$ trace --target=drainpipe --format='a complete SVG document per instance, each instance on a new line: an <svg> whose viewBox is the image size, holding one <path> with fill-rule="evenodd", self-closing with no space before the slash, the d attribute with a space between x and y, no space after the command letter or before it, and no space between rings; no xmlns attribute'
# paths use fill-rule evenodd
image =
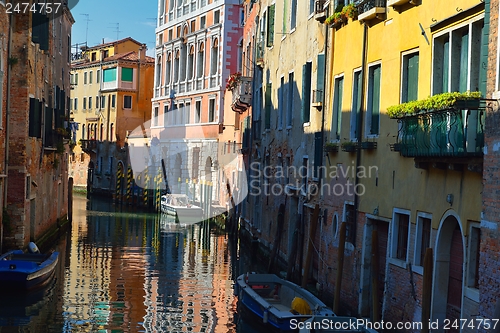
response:
<svg viewBox="0 0 500 333"><path fill-rule="evenodd" d="M362 72L361 101L358 120L357 125L357 139L358 145L361 145L362 140L363 136L362 134L363 122L363 111L365 107L365 84L366 78L367 56L367 46L368 26L364 23L362 56ZM361 150L359 146L356 152L356 170L355 183L354 190L356 187L359 183L358 169L361 167ZM354 234L356 234L356 228L358 220L358 215L359 201L360 199L358 194L354 191L354 206L355 210L354 221Z"/></svg>

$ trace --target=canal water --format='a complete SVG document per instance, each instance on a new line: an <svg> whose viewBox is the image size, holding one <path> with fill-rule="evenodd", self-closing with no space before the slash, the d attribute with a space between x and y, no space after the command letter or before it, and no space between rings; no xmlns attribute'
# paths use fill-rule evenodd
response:
<svg viewBox="0 0 500 333"><path fill-rule="evenodd" d="M33 332L38 333L59 332L217 332L254 333L258 331L239 319L237 312L237 299L233 294L233 281L240 273L250 269L244 256L240 256L238 246L224 234L206 222L187 227L180 227L164 216L138 212L128 207L120 208L101 198L91 200L75 195L72 229L54 245L54 249L60 252L59 261L54 282L42 290L27 294L0 295L0 332Z"/></svg>

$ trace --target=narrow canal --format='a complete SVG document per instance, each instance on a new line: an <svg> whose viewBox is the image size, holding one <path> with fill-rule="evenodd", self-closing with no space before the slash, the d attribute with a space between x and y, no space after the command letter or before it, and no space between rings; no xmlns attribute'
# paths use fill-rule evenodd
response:
<svg viewBox="0 0 500 333"><path fill-rule="evenodd" d="M258 332L239 319L237 312L237 299L233 295L233 281L235 277L249 268L238 254L237 246L223 233L204 222L188 227L181 228L164 217L137 212L129 208L118 209L109 202L100 198L89 199L75 195L73 224L71 230L53 248L61 253L55 281L42 290L24 295L0 295L0 332L114 332L227 332L250 333Z"/></svg>

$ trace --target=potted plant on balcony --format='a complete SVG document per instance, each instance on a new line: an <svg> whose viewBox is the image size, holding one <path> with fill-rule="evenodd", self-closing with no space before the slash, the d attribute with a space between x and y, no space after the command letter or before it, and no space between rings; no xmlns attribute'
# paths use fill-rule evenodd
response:
<svg viewBox="0 0 500 333"><path fill-rule="evenodd" d="M356 151L357 145L357 143L356 142L348 141L344 141L346 142L342 142L341 147L342 147L342 151L349 152L351 153Z"/></svg>
<svg viewBox="0 0 500 333"><path fill-rule="evenodd" d="M361 149L372 150L377 148L377 142L371 141L364 141L362 142L361 143Z"/></svg>
<svg viewBox="0 0 500 333"><path fill-rule="evenodd" d="M350 3L342 8L342 14L346 16L347 18L351 18L352 20L356 20L358 15L357 8L354 4L355 3Z"/></svg>
<svg viewBox="0 0 500 333"><path fill-rule="evenodd" d="M324 151L330 153L334 153L338 152L338 148L339 148L337 143L329 142L327 142L324 146Z"/></svg>
<svg viewBox="0 0 500 333"><path fill-rule="evenodd" d="M226 86L226 90L228 90L232 91L237 87L239 82L242 75L240 72L236 72L236 73L231 74L227 80Z"/></svg>

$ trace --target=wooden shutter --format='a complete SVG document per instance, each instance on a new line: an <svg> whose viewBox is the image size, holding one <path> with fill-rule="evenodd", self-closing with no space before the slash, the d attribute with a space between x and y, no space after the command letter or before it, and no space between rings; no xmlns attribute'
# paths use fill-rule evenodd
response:
<svg viewBox="0 0 500 333"><path fill-rule="evenodd" d="M309 62L304 65L303 64L302 87L302 123L306 123L310 121L311 89L311 74L312 64Z"/></svg>
<svg viewBox="0 0 500 333"><path fill-rule="evenodd" d="M317 79L316 90L321 91L321 94L316 93L316 100L313 102L322 102L322 100L318 100L318 98L322 98L322 97L324 93L324 88L325 68L325 55L323 54L318 54L317 59Z"/></svg>
<svg viewBox="0 0 500 333"><path fill-rule="evenodd" d="M315 133L314 142L314 178L318 178L319 176L319 167L321 166L322 162L323 145L322 143L323 137L322 132L317 132Z"/></svg>
<svg viewBox="0 0 500 333"><path fill-rule="evenodd" d="M265 98L265 129L270 129L271 127L271 92L272 84L270 83L266 85Z"/></svg>
<svg viewBox="0 0 500 333"><path fill-rule="evenodd" d="M343 85L344 78L340 77L335 80L334 103L334 108L333 117L335 117L333 123L335 126L335 131L333 139L336 140L340 140L341 129L342 107Z"/></svg>
<svg viewBox="0 0 500 333"><path fill-rule="evenodd" d="M274 40L274 35L275 15L275 4L274 4L268 7L268 13L267 32L267 46L269 47L273 46Z"/></svg>
<svg viewBox="0 0 500 333"><path fill-rule="evenodd" d="M370 70L369 85L369 99L368 104L369 110L368 114L371 118L370 127L370 134L374 135L379 134L379 125L380 103L380 77L381 69L380 65L372 67Z"/></svg>

